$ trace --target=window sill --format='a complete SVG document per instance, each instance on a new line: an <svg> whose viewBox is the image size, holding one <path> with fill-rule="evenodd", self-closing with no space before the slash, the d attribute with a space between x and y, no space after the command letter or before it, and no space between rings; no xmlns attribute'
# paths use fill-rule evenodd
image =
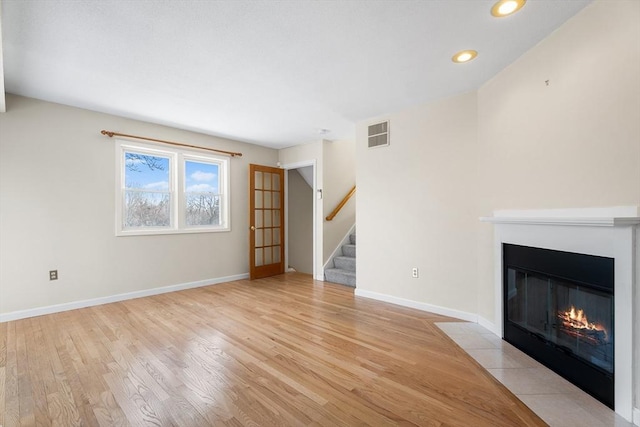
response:
<svg viewBox="0 0 640 427"><path fill-rule="evenodd" d="M178 229L153 229L147 230L139 229L123 231L118 229L116 232L116 237L144 236L161 235L184 234L193 234L210 233L227 232L231 231L231 227L218 227L214 228L200 228Z"/></svg>

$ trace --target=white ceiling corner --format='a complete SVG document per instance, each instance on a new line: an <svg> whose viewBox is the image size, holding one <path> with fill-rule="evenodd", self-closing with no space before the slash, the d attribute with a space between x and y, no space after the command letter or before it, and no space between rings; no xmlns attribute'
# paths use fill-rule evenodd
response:
<svg viewBox="0 0 640 427"><path fill-rule="evenodd" d="M184 1L56 0L38 1L2 0L4 71L7 92L258 144L278 149L318 140L318 129L330 129L323 139L352 139L355 122L476 89L588 4L590 0L555 1L529 0L518 15L497 19L490 16L491 0L434 0L380 1L354 0ZM479 58L468 64L453 64L449 58L462 48L479 50Z"/></svg>

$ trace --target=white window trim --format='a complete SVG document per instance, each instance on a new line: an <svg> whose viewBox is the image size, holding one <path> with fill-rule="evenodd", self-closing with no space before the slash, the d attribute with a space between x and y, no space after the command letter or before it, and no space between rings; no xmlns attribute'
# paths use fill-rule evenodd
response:
<svg viewBox="0 0 640 427"><path fill-rule="evenodd" d="M116 170L115 189L115 236L130 236L226 232L231 230L230 217L230 162L228 157L206 154L192 150L161 147L155 145L119 140L115 140L115 166ZM170 158L170 184L171 204L170 208L171 222L170 227L149 227L125 229L123 225L123 218L125 182L125 167L124 156L126 151L131 151ZM185 183L184 174L186 161L193 161L218 164L219 170L219 192L221 197L220 220L221 224L216 226L187 226L185 222L185 203L184 199L185 189Z"/></svg>

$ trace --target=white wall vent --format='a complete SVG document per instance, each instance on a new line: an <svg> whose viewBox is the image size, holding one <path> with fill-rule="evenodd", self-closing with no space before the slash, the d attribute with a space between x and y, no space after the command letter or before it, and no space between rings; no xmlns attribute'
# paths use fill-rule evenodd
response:
<svg viewBox="0 0 640 427"><path fill-rule="evenodd" d="M368 126L368 147L370 148L384 146L389 146L389 122L387 121L382 122L371 125Z"/></svg>

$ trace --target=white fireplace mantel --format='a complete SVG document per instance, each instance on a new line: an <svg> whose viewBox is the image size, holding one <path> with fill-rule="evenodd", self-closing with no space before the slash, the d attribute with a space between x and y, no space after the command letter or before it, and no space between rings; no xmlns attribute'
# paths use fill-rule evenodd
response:
<svg viewBox="0 0 640 427"><path fill-rule="evenodd" d="M634 352L640 353L640 315L632 313L640 313L640 206L618 206L616 207L537 210L501 210L493 212L493 216L480 218L482 222L492 223L494 227L494 269L495 333L503 337L503 283L502 248L505 243L614 258L614 296L615 318L615 411L631 422L634 409L633 400L634 393L640 393L639 375L634 376L634 370L640 368L634 365Z"/></svg>
<svg viewBox="0 0 640 427"><path fill-rule="evenodd" d="M619 207L598 208L557 209L537 210L498 210L490 217L481 217L479 221L497 224L520 224L543 225L585 226L604 227L628 226L640 224L640 208L636 206L617 206Z"/></svg>

